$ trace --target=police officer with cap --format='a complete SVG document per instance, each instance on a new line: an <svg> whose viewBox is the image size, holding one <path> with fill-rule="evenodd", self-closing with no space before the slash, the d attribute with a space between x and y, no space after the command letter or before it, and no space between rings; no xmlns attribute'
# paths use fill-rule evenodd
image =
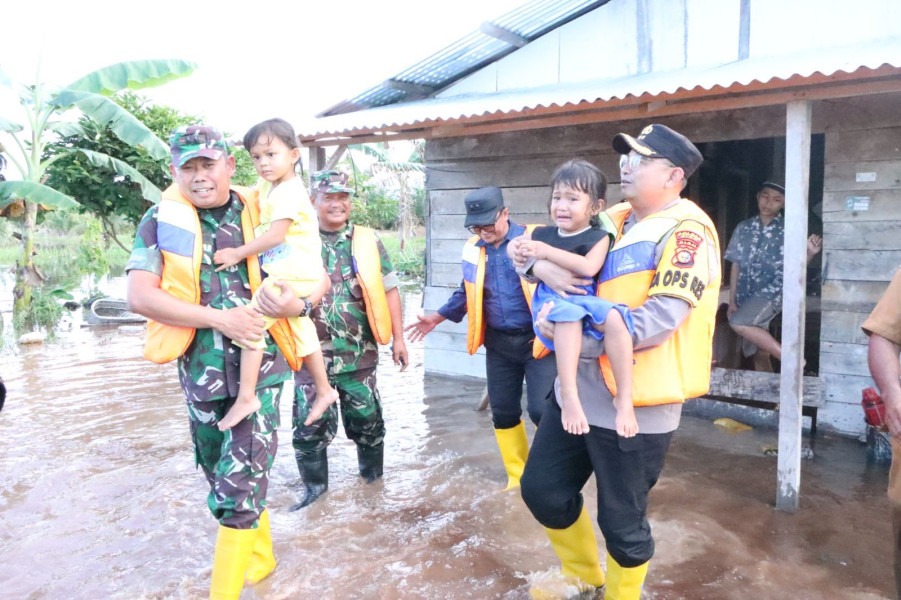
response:
<svg viewBox="0 0 901 600"><path fill-rule="evenodd" d="M555 360L545 352L533 354L535 338L530 307L534 286L520 279L507 253L507 243L536 226L515 224L510 218L499 187L485 187L470 193L464 200L466 215L464 225L474 235L465 244L462 256L463 281L447 302L434 313L418 317L418 322L406 327L411 341L421 340L440 323L446 320L458 322L468 315L467 347L470 354L475 354L480 346L485 346L488 397L497 441L508 477L507 490L518 486L529 450L522 414L521 403L524 377L527 391L527 411L533 423L538 424L551 396L556 372Z"/></svg>
<svg viewBox="0 0 901 600"><path fill-rule="evenodd" d="M687 181L703 160L697 148L684 136L661 124L648 125L636 138L622 132L613 139L613 148L620 153L621 190L626 201L613 206L606 212L616 227L616 237L599 278L597 296L630 306L636 333L634 337L633 400L640 433L632 438L617 437L614 406L615 382L601 342L585 335L576 383L591 430L585 436L572 435L563 430L558 402L551 403L537 431L521 483L522 496L533 515L544 526L565 574L597 588L606 585L606 597L618 600L638 600L655 546L646 514L648 494L659 477L673 432L679 425L682 401L708 392L713 333L720 281L719 243L713 222L695 203L680 196ZM607 574L602 571L592 523L581 490L594 473L597 486L597 521L603 533L607 552ZM555 290L566 290L573 277L547 261L537 261L531 272ZM537 316L542 333L553 335L552 325L542 318L548 311L542 307Z"/></svg>

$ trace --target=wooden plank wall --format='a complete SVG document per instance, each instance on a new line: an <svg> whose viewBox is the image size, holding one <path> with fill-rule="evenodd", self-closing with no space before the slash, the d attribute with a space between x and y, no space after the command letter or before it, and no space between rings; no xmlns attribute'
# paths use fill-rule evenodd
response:
<svg viewBox="0 0 901 600"><path fill-rule="evenodd" d="M901 113L897 94L827 103L815 108L826 118L826 158L823 209L824 243L824 284L822 292L822 320L820 368L826 391L827 403L820 417L840 431L852 432L862 430L861 389L872 385L866 361L867 339L860 326L882 294L901 262L901 236L898 232L901 219ZM869 198L867 210L855 210L848 205L850 197Z"/></svg>
<svg viewBox="0 0 901 600"><path fill-rule="evenodd" d="M901 236L895 233L901 219L901 116L899 95L885 94L813 103L813 133L826 133L826 159L823 209L824 233L824 267L821 372L827 397L820 419L823 424L849 433L861 430L860 389L873 384L866 369L866 340L859 327L901 262ZM463 199L468 192L485 185L500 185L514 221L548 223L546 208L547 184L554 168L569 158L582 157L598 165L611 179L609 202L619 201L618 160L609 143L620 130L636 135L645 125L658 119L642 120L429 140L426 151L429 222L427 230L427 282L422 308L429 313L442 305L460 282L460 249L469 235L463 228ZM785 136L785 106L685 115L658 120L699 142L751 139ZM460 324L444 323L426 338L425 368L431 372L485 376L482 356L469 357L465 350L466 319ZM845 210L847 196L869 196L867 211ZM874 182L856 182L857 173L877 173ZM721 232L723 245L731 232Z"/></svg>

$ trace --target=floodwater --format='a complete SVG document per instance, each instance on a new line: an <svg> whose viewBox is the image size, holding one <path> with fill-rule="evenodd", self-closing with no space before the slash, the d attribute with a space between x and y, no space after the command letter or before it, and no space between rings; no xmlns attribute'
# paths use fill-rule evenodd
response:
<svg viewBox="0 0 901 600"><path fill-rule="evenodd" d="M0 358L0 370L10 391L0 421L0 599L174 599L206 598L217 526L206 507L206 480L194 467L184 406L173 365L154 365L141 359L142 336L108 328L82 329L77 326L50 345L7 348ZM299 480L290 445L290 401L282 402L281 446L272 472L269 499L277 568L266 580L243 591L242 599L526 599L531 578L550 576L557 563L544 534L515 492L499 492L507 480L499 459L488 413L473 410L484 386L479 380L423 376L421 345L410 345L411 367L400 374L384 354L379 379L388 431L384 480L368 486L358 477L354 447L340 434L330 448L330 491L304 511L287 512L298 499ZM731 435L704 418L686 416L675 437L661 481L652 493L650 519L658 545L643 596L649 599L872 599L893 597L889 512L884 493L888 468L867 466L863 444L820 433L814 444L815 458L803 464L800 512L790 515L774 511L776 459L763 454L760 447L775 443L776 430L762 429ZM406 295L406 321L418 312L419 296ZM590 482L586 495L593 515L595 496Z"/></svg>

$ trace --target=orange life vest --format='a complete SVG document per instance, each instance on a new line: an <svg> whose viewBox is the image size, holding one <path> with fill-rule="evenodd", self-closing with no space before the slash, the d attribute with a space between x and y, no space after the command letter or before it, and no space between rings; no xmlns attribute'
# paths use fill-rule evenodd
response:
<svg viewBox="0 0 901 600"><path fill-rule="evenodd" d="M368 321L376 341L381 344L388 344L392 337L392 325L381 269L381 256L378 248L377 239L373 229L353 224L351 253L354 272L361 287Z"/></svg>
<svg viewBox="0 0 901 600"><path fill-rule="evenodd" d="M669 294L662 288L659 293L679 297L691 293L696 302L686 318L671 336L659 345L634 353L633 404L643 406L676 403L705 394L709 387L715 317L721 280L718 236L710 219L697 205L687 199L680 199L676 204L644 218L632 226L624 236L621 227L631 212L631 206L625 201L607 211L616 228L617 238L609 253L599 278L598 296L610 301L625 304L634 310L648 299L652 286L659 287L665 282L674 293ZM696 260L716 265L715 273L707 267L708 281L683 276ZM616 394L615 380L607 356L601 356L600 363L605 382L611 393ZM659 264L655 260L657 245L672 232Z"/></svg>
<svg viewBox="0 0 901 600"><path fill-rule="evenodd" d="M200 304L200 271L202 255L202 233L200 221L196 209L179 191L177 185L173 184L164 191L157 213L157 243L163 257L163 267L160 286L162 290L183 301L195 304ZM193 340L196 332L195 328L167 325L148 319L144 356L155 363L166 363L183 355ZM286 320L282 319L273 324L269 331L293 370L299 370L302 361ZM259 209L256 192L243 188L236 187L231 190L236 192L245 205L240 216L244 240L252 240L254 236L254 227L259 224ZM252 292L257 290L262 281L258 257L254 255L247 258L248 276Z"/></svg>
<svg viewBox="0 0 901 600"><path fill-rule="evenodd" d="M477 235L470 238L463 247L462 258L463 281L467 300L467 349L470 355L475 354L483 343L486 324L483 319L483 294L486 260L486 251L484 246L476 246L481 237ZM525 298L530 310L536 284L528 282L521 277L520 281ZM533 356L538 359L548 355L550 351L535 337L533 348ZM531 233L539 225L531 224L525 226L527 233Z"/></svg>

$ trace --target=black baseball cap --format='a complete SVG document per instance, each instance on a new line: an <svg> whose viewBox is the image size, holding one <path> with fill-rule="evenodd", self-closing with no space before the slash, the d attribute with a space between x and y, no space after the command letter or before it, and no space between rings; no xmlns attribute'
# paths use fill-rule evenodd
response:
<svg viewBox="0 0 901 600"><path fill-rule="evenodd" d="M500 188L492 186L481 188L472 192L466 196L464 201L467 213L464 225L465 227L490 225L495 223L500 212L504 207L502 192Z"/></svg>
<svg viewBox="0 0 901 600"><path fill-rule="evenodd" d="M666 126L659 124L651 124L644 128L638 137L634 138L626 133L620 133L613 138L612 146L619 154L628 154L631 150L644 157L653 158L666 158L676 166L683 169L686 179L692 175L704 160L700 152L688 138Z"/></svg>
<svg viewBox="0 0 901 600"><path fill-rule="evenodd" d="M760 185L760 189L769 188L774 190L784 195L785 191L784 186L774 182L770 181L765 181Z"/></svg>

